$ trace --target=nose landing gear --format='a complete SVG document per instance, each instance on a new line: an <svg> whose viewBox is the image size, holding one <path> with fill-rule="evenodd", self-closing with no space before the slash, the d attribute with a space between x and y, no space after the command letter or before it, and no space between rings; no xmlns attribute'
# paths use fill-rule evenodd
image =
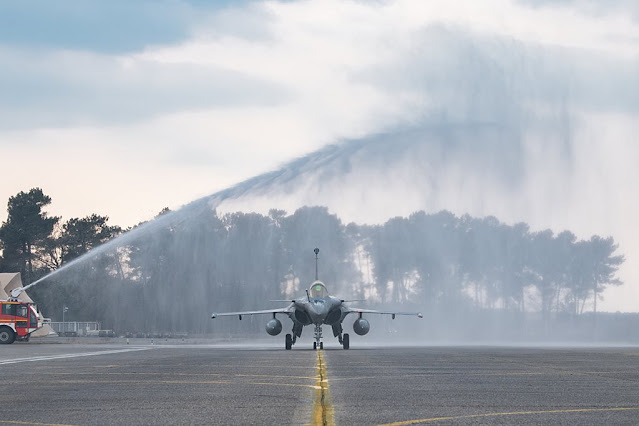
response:
<svg viewBox="0 0 639 426"><path fill-rule="evenodd" d="M315 331L314 333L315 337L315 341L313 344L313 348L315 351L318 347L323 350L323 342L321 341L322 337L322 329L321 324L315 324Z"/></svg>

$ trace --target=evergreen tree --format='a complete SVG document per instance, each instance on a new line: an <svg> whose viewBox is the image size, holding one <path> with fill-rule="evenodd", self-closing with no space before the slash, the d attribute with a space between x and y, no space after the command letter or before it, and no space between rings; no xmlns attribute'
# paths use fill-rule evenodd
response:
<svg viewBox="0 0 639 426"><path fill-rule="evenodd" d="M0 228L0 238L2 245L4 261L3 270L8 271L21 271L23 283L27 284L35 280L38 274L46 272L40 259L49 244L54 227L59 222L59 217L50 217L42 210L51 203L51 198L43 193L40 188L35 188L27 192L21 192L9 198L8 205L8 215L7 219Z"/></svg>

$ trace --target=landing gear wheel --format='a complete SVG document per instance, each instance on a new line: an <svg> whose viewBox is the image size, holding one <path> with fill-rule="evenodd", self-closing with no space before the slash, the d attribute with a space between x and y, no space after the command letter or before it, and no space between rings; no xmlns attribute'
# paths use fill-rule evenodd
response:
<svg viewBox="0 0 639 426"><path fill-rule="evenodd" d="M347 333L343 335L343 349L348 350L350 345L349 344L349 333L348 335Z"/></svg>
<svg viewBox="0 0 639 426"><path fill-rule="evenodd" d="M313 350L316 350L317 348L317 342L313 342Z"/></svg>
<svg viewBox="0 0 639 426"><path fill-rule="evenodd" d="M292 343L292 338L291 334L286 334L285 339L285 349L287 350L291 350L293 342Z"/></svg>
<svg viewBox="0 0 639 426"><path fill-rule="evenodd" d="M320 349L323 350L323 342L320 342Z"/></svg>
<svg viewBox="0 0 639 426"><path fill-rule="evenodd" d="M12 344L15 340L15 334L12 329L11 329L7 327L2 327L4 328L0 328L0 344Z"/></svg>

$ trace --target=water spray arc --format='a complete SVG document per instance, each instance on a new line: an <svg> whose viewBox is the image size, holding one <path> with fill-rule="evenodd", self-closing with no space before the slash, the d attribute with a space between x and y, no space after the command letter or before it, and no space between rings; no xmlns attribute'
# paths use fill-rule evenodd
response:
<svg viewBox="0 0 639 426"><path fill-rule="evenodd" d="M12 291L12 297L17 298L22 292L47 280L76 265L122 246L135 242L139 238L162 228L176 226L206 211L213 211L224 201L236 199L253 194L263 194L278 188L280 189L295 185L299 178L323 170L328 170L342 166L344 159L349 159L366 149L369 142L364 140L352 140L339 145L331 145L298 159L292 161L277 170L253 177L231 187L193 201L177 210L166 213L127 232L91 250L30 284L26 286L17 288Z"/></svg>
<svg viewBox="0 0 639 426"><path fill-rule="evenodd" d="M305 173L315 171L335 162L345 153L361 150L364 146L361 142L353 141L343 146L329 146L304 157L292 161L280 169L253 177L231 187L201 198L186 205L177 210L169 212L139 226L118 237L103 244L93 249L28 285L14 289L11 293L12 297L17 298L22 292L43 282L78 264L135 241L142 236L163 228L178 225L206 211L213 211L225 200L236 199L257 191L266 192L271 189L288 185Z"/></svg>
<svg viewBox="0 0 639 426"><path fill-rule="evenodd" d="M17 298L24 291L41 283L78 264L115 249L119 247L133 242L142 235L167 226L175 226L207 208L213 209L218 205L212 202L215 196L210 196L193 202L174 212L170 212L151 221L143 224L136 228L87 252L81 256L67 263L45 276L26 286L16 288L11 291L11 297Z"/></svg>

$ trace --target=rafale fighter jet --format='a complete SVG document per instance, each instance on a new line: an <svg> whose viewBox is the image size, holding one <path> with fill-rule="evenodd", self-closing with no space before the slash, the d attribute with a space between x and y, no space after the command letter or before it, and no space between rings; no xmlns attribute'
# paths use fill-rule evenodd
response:
<svg viewBox="0 0 639 426"><path fill-rule="evenodd" d="M211 314L213 319L219 316L238 316L240 321L244 315L272 314L273 318L266 323L266 331L269 335L276 336L282 331L282 322L276 318L276 314L286 314L293 322L292 334L286 334L285 341L285 349L290 350L302 333L303 327L313 324L315 329L315 341L312 349L323 349L322 334L322 325L331 325L334 336L345 349L349 349L349 334L343 332L342 323L346 316L353 313L359 315L352 326L357 335L366 335L370 329L370 323L363 318L363 314L384 314L391 315L393 320L398 315L408 315L422 317L422 313L398 312L391 312L354 308L344 305L349 301L330 296L324 283L318 280L317 271L317 265L319 249L315 247L316 271L316 279L311 285L304 296L291 301L290 305L284 308L255 311L216 313Z"/></svg>

